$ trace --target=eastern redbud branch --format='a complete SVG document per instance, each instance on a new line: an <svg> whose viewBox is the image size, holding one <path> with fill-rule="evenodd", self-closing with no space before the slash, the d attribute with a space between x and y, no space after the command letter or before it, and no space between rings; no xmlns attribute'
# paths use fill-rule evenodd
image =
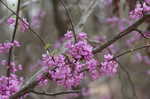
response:
<svg viewBox="0 0 150 99"><path fill-rule="evenodd" d="M21 1L19 0L18 1L16 14L16 18L15 25L13 33L11 42L13 43L15 39L16 34L18 26L18 22L19 18L18 19L19 14L20 6ZM11 67L9 67L12 59L12 53L13 55L12 51L13 53L13 47L11 47L9 51L8 61L8 65L7 76L11 75L10 74L10 71Z"/></svg>
<svg viewBox="0 0 150 99"><path fill-rule="evenodd" d="M137 29L134 29L134 31L137 31L143 38L148 39L150 39L144 35L141 30Z"/></svg>
<svg viewBox="0 0 150 99"><path fill-rule="evenodd" d="M145 21L145 19L148 19L146 18L150 16L148 15L143 17L132 25L127 28L127 29L122 32L117 36L113 39L109 41L102 46L93 51L94 55L95 54L102 51L102 50L106 48L113 43L119 39L132 31L134 30L132 29L134 29ZM15 94L9 99L15 99L19 96L21 96L25 94L27 91L28 93L30 88L31 89L35 87L37 84L38 86L38 81L34 80L35 81L29 82L29 85L27 85Z"/></svg>
<svg viewBox="0 0 150 99"><path fill-rule="evenodd" d="M40 35L33 30L30 26L29 24L29 29L35 36L36 34L36 38L37 36L38 38L41 42L44 47L45 47L46 43L45 42L40 36ZM1 0L0 1L9 11L11 11L14 15L18 16L18 20L19 19L26 25L28 25L28 24L24 22L24 20L11 9ZM50 50L48 49L47 49L48 51Z"/></svg>
<svg viewBox="0 0 150 99"><path fill-rule="evenodd" d="M17 99L17 98L22 96L26 94L27 93L29 93L31 89L32 89L36 86L37 86L39 82L40 81L34 78L34 80L32 80L24 86L22 87L20 91L10 97L10 99ZM47 77L49 73L47 72L42 74L44 75L42 76L43 78L47 78Z"/></svg>
<svg viewBox="0 0 150 99"><path fill-rule="evenodd" d="M33 80L31 81L26 85L24 86L26 87L24 87L18 92L9 99L15 99L20 96L24 95L26 93L30 92L30 89L33 89L37 84L38 86L38 81L37 80ZM113 59L115 59L121 56L129 53L132 52L145 48L150 47L150 43L149 45L147 45L133 49L130 49L114 57ZM45 73L43 77L47 77L48 73ZM127 76L129 76L129 75L127 71L124 69L122 70L125 70L126 74L128 74ZM87 71L86 70L86 69L82 71L81 72ZM38 72L37 75L39 74ZM132 81L131 78L130 80ZM121 68L123 68L122 66ZM116 59L116 61L117 61L117 60ZM128 78L129 78L130 77L128 77Z"/></svg>
<svg viewBox="0 0 150 99"><path fill-rule="evenodd" d="M92 0L88 6L86 8L82 14L82 15L79 22L78 23L75 27L75 29L77 32L81 32L82 31L84 26L87 21L88 18L94 10L94 9L98 3L99 0Z"/></svg>
<svg viewBox="0 0 150 99"><path fill-rule="evenodd" d="M127 77L127 79L128 79L131 86L132 92L133 92L133 96L134 98L132 99L137 99L137 97L135 87L133 82L131 78L129 73L123 65L122 67L122 64L117 60L117 56L115 59L115 56L112 60L114 60L119 64L120 68L121 69L126 73ZM108 47L109 52L112 54L110 49ZM150 45L149 44L149 46L150 46ZM127 53L126 52L126 54L127 54ZM125 54L124 53L124 55L125 55ZM119 55L119 57L120 57L120 56ZM120 74L119 75L120 77ZM125 98L125 97L124 96L124 98ZM110 60L110 61L111 61L111 60Z"/></svg>
<svg viewBox="0 0 150 99"><path fill-rule="evenodd" d="M9 14L11 15L8 15L2 18L0 22L0 24L4 23L7 19L11 17L13 14Z"/></svg>
<svg viewBox="0 0 150 99"><path fill-rule="evenodd" d="M35 3L39 3L39 1L35 0L30 0L32 1L27 1L22 4L20 9L23 9L31 4Z"/></svg>
<svg viewBox="0 0 150 99"><path fill-rule="evenodd" d="M63 6L65 10L69 20L71 24L72 29L75 42L76 44L77 40L74 26L71 15L69 9L68 10L63 0L59 0Z"/></svg>
<svg viewBox="0 0 150 99"><path fill-rule="evenodd" d="M33 3L36 2L40 2L38 1L26 1L26 2L20 5L21 6L20 9L21 10ZM12 16L13 16L13 12L12 14L6 16L1 19L0 24L1 24L6 21L6 20Z"/></svg>
<svg viewBox="0 0 150 99"><path fill-rule="evenodd" d="M59 92L53 93L43 92L39 92L34 90L30 90L30 92L35 94L40 95L53 96L63 95L67 94L80 93L82 92L79 90L72 90Z"/></svg>
<svg viewBox="0 0 150 99"><path fill-rule="evenodd" d="M39 76L41 74L42 74L42 78L43 78L47 79L45 78L49 77L49 72L45 72L45 69L41 68L43 69L41 69L36 73L26 82L24 86L23 85L19 92L16 93L9 98L11 99L15 99L24 95L27 93L29 93L31 89L32 89L38 85L40 81L36 79L38 75ZM49 68L49 70L54 70L55 68L56 67L52 68Z"/></svg>
<svg viewBox="0 0 150 99"><path fill-rule="evenodd" d="M138 27L140 25L149 17L150 17L150 14L146 15L145 15L133 24L123 31L117 34L119 35L116 36L112 39L101 46L99 46L99 47L94 49L93 52L94 54L98 53L102 51L106 48L112 44L126 35L133 31L134 31L134 29Z"/></svg>
<svg viewBox="0 0 150 99"><path fill-rule="evenodd" d="M93 51L94 55L95 54L102 51L102 50L106 48L113 43L118 40L132 31L133 31L133 29L137 27L145 21L145 19L148 19L146 18L150 16L148 15L147 15L143 17L132 25L130 26L125 30L118 35L113 39L109 41L102 46ZM22 89L14 95L13 95L11 99L15 99L19 96L21 96L25 94L25 92L28 92L30 88L30 87L32 88L31 89L35 87L38 83L36 80L35 82L34 80L34 84L36 82L36 85L35 85L31 87L31 86L27 85L27 86L23 88L25 89ZM33 82L29 82L30 85L32 85Z"/></svg>
<svg viewBox="0 0 150 99"><path fill-rule="evenodd" d="M148 44L146 45L132 49L129 49L121 53L113 58L114 59L115 59L122 56L132 52L134 52L138 50L139 50L150 47L150 44Z"/></svg>
<svg viewBox="0 0 150 99"><path fill-rule="evenodd" d="M127 77L128 80L131 85L132 93L133 91L133 96L134 98L132 99L138 99L136 93L135 87L133 82L130 76L130 74L126 69L120 62L116 60L122 70L126 73Z"/></svg>

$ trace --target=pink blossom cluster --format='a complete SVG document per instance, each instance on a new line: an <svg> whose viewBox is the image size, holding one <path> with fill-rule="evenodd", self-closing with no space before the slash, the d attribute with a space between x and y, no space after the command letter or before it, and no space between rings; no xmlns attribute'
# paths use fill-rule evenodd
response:
<svg viewBox="0 0 150 99"><path fill-rule="evenodd" d="M139 4L137 4L135 9L129 13L131 19L138 19L144 15L146 13L150 11L150 6L148 5L144 2L143 5Z"/></svg>
<svg viewBox="0 0 150 99"><path fill-rule="evenodd" d="M101 75L100 63L95 59L93 59L95 58L91 59L88 61L86 61L86 65L88 69L89 73L89 75L90 75L93 80L94 78L94 80L99 78Z"/></svg>
<svg viewBox="0 0 150 99"><path fill-rule="evenodd" d="M29 28L29 24L25 18L21 19L23 20L19 20L19 25L18 23L19 26L19 30L22 32L26 32ZM14 27L16 19L16 18L11 17L7 19L7 24L8 24Z"/></svg>
<svg viewBox="0 0 150 99"><path fill-rule="evenodd" d="M83 66L83 64L78 63L80 62L75 62L75 60L71 60L68 58L67 58L63 55L51 56L47 55L43 55L43 61L44 65L49 66L55 68L54 70L50 70L49 73L53 81L56 81L58 85L63 85L64 87L71 88L71 87L79 85L81 80L83 77L84 73L81 72L80 68L84 67Z"/></svg>
<svg viewBox="0 0 150 99"><path fill-rule="evenodd" d="M103 75L111 75L109 76L116 74L117 73L118 63L116 61L112 60L113 56L114 55L108 54L106 55L104 55L104 60L101 64L101 70Z"/></svg>
<svg viewBox="0 0 150 99"><path fill-rule="evenodd" d="M80 41L78 42L75 44L74 45L72 41L72 43L68 43L66 46L67 49L68 47L68 50L66 50L66 53L70 55L71 57L72 55L75 59L79 59L83 58L87 60L92 58L93 56L92 51L93 47L86 42L84 41Z"/></svg>
<svg viewBox="0 0 150 99"><path fill-rule="evenodd" d="M10 48L15 47L20 47L20 42L19 42L15 40L14 42L8 42L0 43L0 53L4 53L8 52Z"/></svg>
<svg viewBox="0 0 150 99"><path fill-rule="evenodd" d="M12 63L11 61L9 65L8 62L6 60L2 60L1 62L0 60L0 64L4 66L7 66L7 68L12 67L10 69L11 73L14 73L18 71L22 70L22 65L20 64L17 65L16 63L12 61Z"/></svg>
<svg viewBox="0 0 150 99"><path fill-rule="evenodd" d="M12 73L9 77L3 76L0 77L0 99L9 99L10 96L17 92L20 88L22 84L23 80L23 79L18 77L17 75L13 74Z"/></svg>
<svg viewBox="0 0 150 99"><path fill-rule="evenodd" d="M8 20L7 18L7 24L14 26L15 24L16 19L12 17L11 16Z"/></svg>
<svg viewBox="0 0 150 99"><path fill-rule="evenodd" d="M41 74L37 76L37 81L39 81L38 85L41 86L49 84L48 83L48 79L45 78L45 76L44 78L42 74Z"/></svg>
<svg viewBox="0 0 150 99"><path fill-rule="evenodd" d="M83 32L79 33L78 32L77 38L78 42L74 43L72 40L73 36L73 33L72 32L68 32L65 34L65 38L67 39L67 42L65 46L67 48L66 53L76 59L82 59L80 58L87 60L91 59L92 57L93 59L93 52L92 54L93 47L88 43L86 39L87 39L87 34Z"/></svg>
<svg viewBox="0 0 150 99"><path fill-rule="evenodd" d="M18 64L20 65L18 65L14 62L13 61L9 63L5 60L1 60L0 63L0 65L5 66L7 67L5 68L10 68L10 75L8 76L0 76L0 99L10 99L8 98L19 90L21 85L22 85L23 79L22 77L18 77L15 73L20 70L22 70L22 65ZM0 53L4 53L8 52L9 49L13 47L19 47L21 46L20 42L19 42L15 40L16 41L11 42L7 42L3 43L0 44Z"/></svg>
<svg viewBox="0 0 150 99"><path fill-rule="evenodd" d="M42 60L43 66L45 66L47 68L54 68L51 70L49 70L49 72L51 79L57 83L59 85L61 85L67 88L70 88L78 86L83 78L85 77L85 72L88 72L93 79L96 79L100 77L102 73L109 74L111 75L117 72L117 63L114 61L113 60L109 61L113 56L109 55L106 55L105 58L105 62L102 63L102 67L101 65L94 57L93 52L92 54L93 48L88 42L87 39L87 34L82 32L77 34L77 42L74 42L73 35L74 34L70 31L68 31L65 35L66 42L65 47L66 49L64 53L62 54L57 55L43 54L42 56Z"/></svg>

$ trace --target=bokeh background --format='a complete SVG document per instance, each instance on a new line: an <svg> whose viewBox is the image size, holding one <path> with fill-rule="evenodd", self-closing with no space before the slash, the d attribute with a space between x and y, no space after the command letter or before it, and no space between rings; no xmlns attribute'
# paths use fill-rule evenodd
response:
<svg viewBox="0 0 150 99"><path fill-rule="evenodd" d="M89 93L84 95L79 95L73 94L56 96L54 97L31 94L25 98L28 99L135 99L138 97L137 99L150 99L150 49L144 49L137 52L130 53L126 55L119 58L118 60L123 68L119 68L117 75L110 77L102 77L97 80L92 80L87 77L81 83L80 87L85 89ZM68 10L71 16L72 22L75 26L85 19L84 25L82 27L82 31L87 33L90 39L89 40L94 42L94 47L104 43L111 39L135 21L130 19L129 18L129 12L135 8L137 0L64 0L65 6ZM59 49L59 51L64 50L62 46L63 46L62 39L67 30L71 30L71 23L69 19L66 11L62 3L58 0L21 0L21 6L20 15L22 18L26 18L32 28L46 43L51 45L51 50ZM23 70L17 74L23 76L26 81L40 69L40 62L41 56L45 51L45 50L40 41L30 30L26 32L22 32L18 30L17 34L15 39L21 42L22 46L14 50L13 59L18 63L23 65ZM147 43L148 41L142 38L138 38L139 34L133 32L126 36L109 47L113 54L116 55L119 53L128 49L138 47ZM0 3L0 42L10 41L13 31L13 27L11 27L7 24L7 20L12 13L5 7ZM57 86L54 82L50 81L48 86L42 87L36 87L35 89L39 91L56 92L66 90L66 89L60 86ZM16 12L17 0L3 0L11 8ZM145 32L149 32L150 26L149 21L146 21L144 24L140 25L139 29ZM84 13L92 2L94 7L91 10L90 14L86 16L86 13ZM0 66L0 75L6 75L6 68ZM9 55L0 55L0 59L7 59ZM96 55L101 58L102 53Z"/></svg>

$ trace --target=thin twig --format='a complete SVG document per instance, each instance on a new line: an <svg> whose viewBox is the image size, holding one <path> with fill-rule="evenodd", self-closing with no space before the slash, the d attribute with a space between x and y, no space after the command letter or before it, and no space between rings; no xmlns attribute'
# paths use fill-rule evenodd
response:
<svg viewBox="0 0 150 99"><path fill-rule="evenodd" d="M29 25L28 24L24 22L24 20L11 9L1 0L0 1L9 11L10 11L15 15L17 16L19 20L20 20L26 25L28 25L29 27L29 29L35 36L36 34L36 36L41 42L44 48L46 44L45 42L40 36L40 35L33 30L30 26L30 25ZM51 51L49 49L46 50Z"/></svg>
<svg viewBox="0 0 150 99"><path fill-rule="evenodd" d="M38 95L42 95L51 96L55 96L67 94L80 93L82 91L78 90L72 90L59 92L53 93L42 92L38 92L34 90L30 90L30 92Z"/></svg>
<svg viewBox="0 0 150 99"><path fill-rule="evenodd" d="M30 0L25 2L21 5L21 9L23 9L27 6L30 6L30 4L37 3L41 2L37 0L31 0L33 1Z"/></svg>
<svg viewBox="0 0 150 99"><path fill-rule="evenodd" d="M39 80L37 80L37 76L41 75L44 80L45 77L45 80L48 76L49 78L49 72L45 72L45 69L43 68L41 69L30 78L21 88L19 92L18 92L9 98L11 99L15 99L24 95L27 93L29 93L31 90L32 89L38 85L39 84ZM52 68L49 68L49 70L54 70L55 68L56 67Z"/></svg>
<svg viewBox="0 0 150 99"><path fill-rule="evenodd" d="M93 51L94 55L95 54L102 51L102 50L106 48L113 43L118 40L132 31L134 30L132 29L134 29L144 22L150 15L146 15L132 25L130 26L125 30L115 37L113 37L115 38L111 40L106 43L102 46L101 46ZM16 99L18 97L24 95L27 91L28 93L31 86L31 89L35 87L36 86L38 82L35 81L31 82L29 82L29 85L25 86L24 89L20 89L20 91L19 91L15 94L13 96L12 95L10 99ZM34 84L33 85L35 86L32 86L32 83ZM35 82L37 83L35 84L34 85Z"/></svg>
<svg viewBox="0 0 150 99"><path fill-rule="evenodd" d="M121 76L122 72L120 67L119 69L118 78L119 79L121 84L120 83L121 89L120 87L122 95L122 99L128 99L128 98L125 91L126 87L125 85L128 85L124 83L127 83L124 81L128 81L122 78L124 77ZM120 62L119 67L120 65L121 64L122 65Z"/></svg>
<svg viewBox="0 0 150 99"><path fill-rule="evenodd" d="M38 81L36 80L31 80L33 81L29 81L27 85L26 85L18 92L9 99L15 99L20 96L24 95L25 93L30 92L30 89L34 88L38 83ZM115 59L130 52L136 51L144 48L150 47L150 45L144 45L146 46L139 47L131 50L131 49L126 51L122 53L117 56L116 56L112 59ZM128 78L130 78L127 70L124 70L126 73L128 77ZM48 75L47 71L45 74L45 78L46 77L48 77L46 75ZM130 81L131 83L132 81L133 80L129 79ZM134 97L136 95L134 92ZM39 73L35 74L38 75L39 75ZM134 87L133 85L132 83L132 87ZM83 72L86 70L81 71ZM124 69L123 66L122 68ZM117 61L116 59L115 61ZM35 77L34 76L34 78L35 78ZM133 89L134 89L135 88L133 88Z"/></svg>
<svg viewBox="0 0 150 99"><path fill-rule="evenodd" d="M38 3L40 1L35 1L31 0L33 1L27 1L24 3L19 6L21 6L20 9L21 10L33 3L37 2ZM0 24L1 24L6 21L6 20L12 16L13 16L13 12L12 14L6 16L1 19Z"/></svg>
<svg viewBox="0 0 150 99"><path fill-rule="evenodd" d="M75 29L77 32L81 32L82 31L84 26L87 21L88 18L94 10L94 9L98 3L99 0L92 0L88 6L86 8L84 12L83 12L79 22L78 23L75 27Z"/></svg>
<svg viewBox="0 0 150 99"><path fill-rule="evenodd" d="M120 67L126 74L132 88L133 96L134 97L136 97L132 99L137 99L136 91L135 90L134 83L133 83L129 73L122 65L117 59L117 57L115 58L115 57L109 61L114 60L119 64ZM143 48L144 47L140 47L134 50L133 51L139 50L139 48ZM108 48L109 53L111 53L112 55L111 49ZM123 55L127 54L126 52L125 54ZM127 52L129 51L125 51ZM150 45L149 44L149 46L150 46ZM118 55L118 57L119 57L119 56ZM120 75L119 74L119 76L120 76ZM123 91L123 90L122 89L122 91Z"/></svg>
<svg viewBox="0 0 150 99"><path fill-rule="evenodd" d="M134 52L138 50L139 50L150 47L150 44L148 44L146 45L132 49L127 50L112 58L115 59L122 56L132 52Z"/></svg>
<svg viewBox="0 0 150 99"><path fill-rule="evenodd" d="M28 84L25 85L19 92L17 92L15 95L12 96L10 99L16 99L17 97L24 95L25 93L30 92L30 89L33 89L38 84L38 81L33 79L31 81L28 82ZM144 48L150 47L150 44L149 45L145 45L145 46L139 47L134 49L130 49L114 57L113 59L117 59L119 57L128 53L133 52L133 51L136 51ZM127 70L124 70L126 73L127 74L128 78L130 78ZM45 76L44 77L47 77L48 74L48 72L45 73L45 74L44 74ZM129 79L130 80L130 83L133 80ZM39 73L36 74L36 75L39 75ZM84 72L85 70L81 71ZM35 78L34 76L33 78ZM114 60L117 61L117 60ZM134 86L131 86L134 87ZM123 67L122 68L123 68ZM135 94L135 93L134 93ZM135 95L134 96L135 96Z"/></svg>
<svg viewBox="0 0 150 99"><path fill-rule="evenodd" d="M2 24L9 18L14 14L10 14L10 15L5 16L1 19L0 24Z"/></svg>
<svg viewBox="0 0 150 99"><path fill-rule="evenodd" d="M144 35L142 31L138 29L134 29L134 31L137 31L143 38L148 39L150 39Z"/></svg>
<svg viewBox="0 0 150 99"><path fill-rule="evenodd" d="M93 51L94 55L96 53L98 53L102 51L106 48L112 44L126 35L133 31L134 31L134 29L138 27L140 25L149 17L150 17L150 15L146 15L144 16L137 21L133 24L123 31L117 34L119 35L116 36L112 39L101 46L99 46L99 47L94 49Z"/></svg>
<svg viewBox="0 0 150 99"><path fill-rule="evenodd" d="M21 90L9 98L12 99L17 99L17 98L22 96L26 94L27 93L29 93L31 89L32 89L36 86L38 85L39 81L40 80L35 79L36 77L35 78L31 80L31 81L21 88ZM44 75L41 77L46 78L48 78L46 77L50 74L47 72L42 74Z"/></svg>
<svg viewBox="0 0 150 99"><path fill-rule="evenodd" d="M12 37L11 43L13 43L15 39L16 34L18 26L18 22L19 18L18 19L19 14L20 6L21 1L19 0L18 1L16 15L17 15L16 18L15 25ZM9 51L8 61L8 65L7 76L11 75L10 74L10 70L11 70L10 64L12 59L12 53L13 55L12 51L13 53L13 47L11 47Z"/></svg>
<svg viewBox="0 0 150 99"><path fill-rule="evenodd" d="M135 85L134 84L131 78L129 73L123 65L122 67L122 64L118 61L117 61L121 69L126 73L127 77L128 80L131 86L132 92L133 92L133 96L134 98L132 99L138 99L136 93Z"/></svg>
<svg viewBox="0 0 150 99"><path fill-rule="evenodd" d="M63 0L59 0L63 6L65 10L69 20L71 24L72 29L75 42L76 44L77 41L76 34L74 26L70 12L70 11L66 6Z"/></svg>

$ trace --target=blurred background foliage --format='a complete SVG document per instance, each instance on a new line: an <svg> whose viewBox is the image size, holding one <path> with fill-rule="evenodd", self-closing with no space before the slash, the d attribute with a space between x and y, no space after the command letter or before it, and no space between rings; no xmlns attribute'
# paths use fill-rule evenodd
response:
<svg viewBox="0 0 150 99"><path fill-rule="evenodd" d="M86 96L78 95L80 96L70 95L65 95L53 97L44 96L40 96L33 94L29 95L26 99L88 99L135 99L136 95L140 99L150 99L150 64L146 64L145 62L141 62L137 59L136 61L132 60L138 57L133 55L137 53L131 53L124 56L119 59L121 65L125 70L119 68L118 74L114 77L108 77L100 78L99 80L93 81L87 78L81 83L81 88L85 87L90 89L90 95ZM71 23L65 10L63 6L59 0L21 0L21 7L20 16L27 19L31 26L45 42L51 46L60 45L64 45L61 43L61 39L66 31L71 29ZM113 26L106 22L107 19L114 16L121 19L128 19L128 13L135 8L136 2L138 0L96 0L98 1L93 11L88 18L85 23L82 31L88 33L91 40L94 40L95 38L102 37L106 38L106 40L109 40L119 33L119 24ZM40 69L39 65L41 65L36 63L41 57L41 55L45 50L41 44L40 40L30 31L22 32L18 30L16 36L16 40L22 42L22 46L20 48L16 48L14 52L14 60L23 65L24 71L17 74L22 75L26 81L30 77L37 71ZM83 15L87 7L93 0L64 0L65 6L68 9L72 19L72 24L76 25L81 21L80 19ZM6 22L7 18L12 14L7 8L0 4L0 42L7 41L11 39L13 28L9 26ZM115 53L116 54L123 51L129 49L124 43L126 39L135 36L131 34L118 41L114 45L120 50ZM42 88L35 88L38 90L45 90L51 92L56 92L60 90L66 90L59 86L56 86L54 82L50 82L49 85ZM15 11L16 9L17 0L3 0L9 7ZM147 23L140 26L139 29L149 31L150 27L150 22L147 21ZM146 41L142 39L133 44L132 48L142 45L144 45ZM148 56L148 60L150 54L149 49L140 51L143 55ZM0 66L0 74L6 74L5 68ZM1 59L6 59L9 55L0 55ZM38 16L38 22L33 23L35 20L35 16ZM54 50L58 48L52 48Z"/></svg>

